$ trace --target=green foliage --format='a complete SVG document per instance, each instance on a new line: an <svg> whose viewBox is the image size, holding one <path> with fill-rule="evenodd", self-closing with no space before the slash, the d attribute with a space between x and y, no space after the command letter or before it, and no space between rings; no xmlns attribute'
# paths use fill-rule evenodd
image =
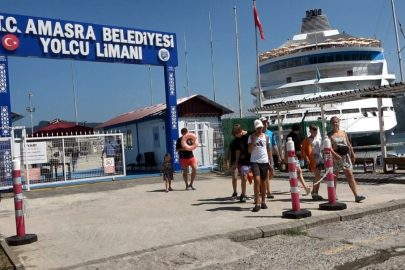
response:
<svg viewBox="0 0 405 270"><path fill-rule="evenodd" d="M221 156L220 155L217 159L217 166L219 171L222 172L224 171L225 167L225 157Z"/></svg>

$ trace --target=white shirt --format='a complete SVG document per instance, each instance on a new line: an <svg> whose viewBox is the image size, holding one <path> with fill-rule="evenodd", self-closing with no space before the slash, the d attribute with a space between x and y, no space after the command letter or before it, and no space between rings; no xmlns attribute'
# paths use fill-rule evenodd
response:
<svg viewBox="0 0 405 270"><path fill-rule="evenodd" d="M317 164L324 163L323 160L323 158L321 152L321 142L319 138L319 137L314 138L310 137L309 138L311 144L313 156Z"/></svg>
<svg viewBox="0 0 405 270"><path fill-rule="evenodd" d="M256 137L256 141L253 148L250 161L254 163L269 163L269 159L267 149L267 145L271 144L269 143L269 137L264 134L263 135L262 137ZM252 136L249 136L248 141L249 145L252 141Z"/></svg>

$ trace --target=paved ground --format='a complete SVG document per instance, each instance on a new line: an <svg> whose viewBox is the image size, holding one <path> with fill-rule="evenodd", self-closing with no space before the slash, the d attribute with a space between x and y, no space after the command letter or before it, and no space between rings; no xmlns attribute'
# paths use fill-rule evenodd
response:
<svg viewBox="0 0 405 270"><path fill-rule="evenodd" d="M113 264L126 261L132 265L140 260L137 252L163 245L173 244L202 237L243 229L285 222L281 217L282 212L291 209L288 179L274 180L272 185L276 198L268 203L269 209L255 213L251 213L252 201L242 204L228 199L232 192L230 186L230 178L207 173L199 175L196 183L197 191L185 191L181 178L177 175L172 187L177 191L164 193L164 183L158 178L119 181L30 192L24 193L29 199L29 217L27 221L27 233L37 233L39 240L36 244L13 248L27 269L59 269L63 267L70 269L88 269L96 263L117 269ZM347 184L343 182L339 187L338 191L341 201L346 203L349 210L391 200L405 198L402 184L361 184L358 190L369 198L360 204L355 203ZM179 267L202 267L207 262L213 263L217 261L226 262L254 254L249 248L241 249L233 242L218 240L218 243L190 243L186 245L195 245L196 250L215 247L215 252L211 252L202 264L193 266L186 263L194 254L183 253L180 257L176 256ZM13 202L9 195L3 195L0 213L0 232L5 235L14 235L15 231ZM313 216L329 214L318 210L318 203L302 196L302 207L311 211ZM184 248L184 244L170 248L181 252ZM326 195L326 185L322 183L321 194ZM251 194L252 186L248 186Z"/></svg>

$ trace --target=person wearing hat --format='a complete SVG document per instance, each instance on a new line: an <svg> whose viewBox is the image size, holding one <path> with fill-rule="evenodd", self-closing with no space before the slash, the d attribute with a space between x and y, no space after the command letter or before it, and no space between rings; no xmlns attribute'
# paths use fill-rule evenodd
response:
<svg viewBox="0 0 405 270"><path fill-rule="evenodd" d="M263 133L269 136L270 140L270 147L273 149L277 156L279 165L282 161L282 159L278 148L276 139L272 131L268 130L268 121L267 117L263 116L258 120L262 121L263 125ZM269 170L268 176L266 182L267 198L272 199L274 198L274 196L271 192L270 181L275 175L275 171L273 170Z"/></svg>
<svg viewBox="0 0 405 270"><path fill-rule="evenodd" d="M297 170L297 178L299 179L305 190L307 195L311 192L311 190L306 183L303 177L302 171L300 166L301 152L301 146L300 127L300 123L294 123L292 126L292 131L287 135L286 142L288 142L288 138L291 137L293 142L294 142L294 146L297 164L296 168ZM287 155L287 143L286 146L285 152Z"/></svg>
<svg viewBox="0 0 405 270"><path fill-rule="evenodd" d="M266 193L262 191L261 197L261 205L260 202L260 189L263 191L266 190L266 182L268 175L269 170L273 170L273 162L272 151L270 145L270 138L263 133L263 123L258 119L254 121L255 134L254 132L248 139L248 150L251 155L251 169L253 173L254 179L254 183L255 205L252 212L257 212L261 209L266 209L268 208L265 202L266 200Z"/></svg>

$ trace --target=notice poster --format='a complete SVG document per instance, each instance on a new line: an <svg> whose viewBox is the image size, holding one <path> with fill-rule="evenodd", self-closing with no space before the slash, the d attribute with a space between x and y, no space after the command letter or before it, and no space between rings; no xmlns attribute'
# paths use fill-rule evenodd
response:
<svg viewBox="0 0 405 270"><path fill-rule="evenodd" d="M27 164L33 164L48 163L47 154L46 142L31 142L26 144L26 146Z"/></svg>
<svg viewBox="0 0 405 270"><path fill-rule="evenodd" d="M159 130L159 126L156 126L152 128L153 132L153 141L154 149L160 149L160 141Z"/></svg>
<svg viewBox="0 0 405 270"><path fill-rule="evenodd" d="M32 181L37 180L41 180L40 169L41 168L29 168L29 179L27 180ZM24 176L28 176L27 171L28 170L24 170Z"/></svg>
<svg viewBox="0 0 405 270"><path fill-rule="evenodd" d="M104 173L115 173L115 167L114 158L105 158L104 157L103 162Z"/></svg>

